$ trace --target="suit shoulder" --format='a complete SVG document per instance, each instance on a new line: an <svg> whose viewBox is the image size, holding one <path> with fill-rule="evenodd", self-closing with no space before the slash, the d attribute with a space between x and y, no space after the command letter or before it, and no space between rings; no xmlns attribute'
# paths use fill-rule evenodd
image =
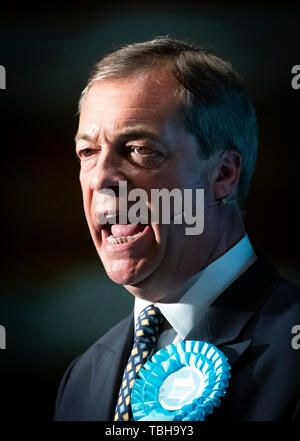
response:
<svg viewBox="0 0 300 441"><path fill-rule="evenodd" d="M266 304L268 306L274 310L274 314L282 315L288 313L299 312L300 300L300 287L289 281L283 278L279 278L279 282L273 291Z"/></svg>
<svg viewBox="0 0 300 441"><path fill-rule="evenodd" d="M278 282L271 292L258 312L256 318L253 322L254 332L256 343L264 344L268 344L279 362L285 362L292 367L299 366L299 354L293 349L292 344L293 332L292 330L295 325L299 325L300 299L300 288L291 282L283 278L279 278Z"/></svg>

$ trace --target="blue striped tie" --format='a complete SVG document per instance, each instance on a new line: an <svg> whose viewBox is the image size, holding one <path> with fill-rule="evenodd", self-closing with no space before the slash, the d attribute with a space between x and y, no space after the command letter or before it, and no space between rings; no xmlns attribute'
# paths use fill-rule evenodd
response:
<svg viewBox="0 0 300 441"><path fill-rule="evenodd" d="M143 364L147 361L156 342L163 324L163 317L159 309L153 305L149 305L140 313L137 321L133 348L126 367L124 373L120 389L117 405L115 411L114 421L129 421L132 415L130 402L131 396L131 390L136 377Z"/></svg>

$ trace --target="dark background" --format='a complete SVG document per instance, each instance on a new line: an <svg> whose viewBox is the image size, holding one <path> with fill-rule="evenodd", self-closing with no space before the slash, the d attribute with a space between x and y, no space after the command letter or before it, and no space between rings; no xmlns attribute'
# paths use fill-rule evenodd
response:
<svg viewBox="0 0 300 441"><path fill-rule="evenodd" d="M181 5L175 2L146 5L140 2L89 3L89 7L81 5L39 5L1 6L0 64L6 67L7 89L0 91L2 222L1 260L2 276L0 304L0 324L6 327L8 349L0 351L1 419L14 418L41 421L52 420L55 395L60 379L69 362L130 311L133 301L130 294L107 278L95 251L84 218L78 180L79 164L75 158L73 138L77 127L77 102L88 76L91 66L107 53L123 44L151 39L156 36L168 34L194 40L213 49L218 55L232 62L245 78L257 110L259 125L259 156L247 207L246 221L250 239L277 267L282 274L296 283L300 283L299 233L298 229L299 129L300 91L291 88L292 66L300 63L300 10L290 3L268 6L255 4L209 3L184 1Z"/></svg>

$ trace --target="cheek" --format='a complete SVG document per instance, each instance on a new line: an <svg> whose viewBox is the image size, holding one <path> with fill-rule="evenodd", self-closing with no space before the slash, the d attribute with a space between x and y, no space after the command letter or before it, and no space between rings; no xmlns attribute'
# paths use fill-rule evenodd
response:
<svg viewBox="0 0 300 441"><path fill-rule="evenodd" d="M170 246L168 245L171 239L172 242L173 235L174 237L173 230L174 226L167 224L152 224L152 227L155 239L155 245L159 248L161 253L165 253L166 249Z"/></svg>
<svg viewBox="0 0 300 441"><path fill-rule="evenodd" d="M169 190L176 188L182 189L187 188L196 188L200 180L201 172L195 166L189 167L174 162L166 164L166 166L157 170L145 170L134 173L134 186L137 187L144 188L148 193L153 189L160 189L165 188Z"/></svg>
<svg viewBox="0 0 300 441"><path fill-rule="evenodd" d="M163 271L165 271L165 276L168 277L168 272L173 270L172 269L175 263L176 266L180 260L182 255L184 255L184 250L186 246L186 243L183 225L168 225L163 224L158 225L152 225L155 237L155 253L151 259L152 265L162 265Z"/></svg>
<svg viewBox="0 0 300 441"><path fill-rule="evenodd" d="M83 204L86 216L90 212L91 208L92 198L92 192L86 176L81 174L80 175L80 181L82 194Z"/></svg>

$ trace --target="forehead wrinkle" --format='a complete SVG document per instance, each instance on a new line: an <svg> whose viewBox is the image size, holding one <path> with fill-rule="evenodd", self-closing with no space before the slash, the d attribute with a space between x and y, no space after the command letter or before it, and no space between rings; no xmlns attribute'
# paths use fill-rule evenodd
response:
<svg viewBox="0 0 300 441"><path fill-rule="evenodd" d="M81 113L81 119L84 121L90 115L94 115L94 118L99 128L100 124L105 125L110 124L109 119L118 119L119 114L123 120L140 119L147 119L147 115L151 118L159 113L168 113L173 110L171 105L167 106L162 106L157 100L152 103L150 102L144 105L135 104L137 105L122 105L120 102L116 107L110 100L110 104L108 106L95 103L91 103L87 104ZM105 123L103 122L105 119L109 121ZM99 122L98 124L97 119Z"/></svg>
<svg viewBox="0 0 300 441"><path fill-rule="evenodd" d="M116 130L124 123L129 126L131 126L131 121L136 122L139 124L147 124L149 119L152 124L159 118L155 119L152 118L160 113L159 104L154 107L146 106L121 106L115 114L115 109L108 106L93 106L92 103L84 107L84 112L81 113L81 120L79 126L86 126L90 114L94 114L93 123L91 128L86 129L88 136L93 129L97 126L98 137L101 137L105 130ZM171 109L162 109L162 113L169 113Z"/></svg>
<svg viewBox="0 0 300 441"><path fill-rule="evenodd" d="M123 110L136 110L140 109L155 112L157 107L168 107L175 96L178 85L174 84L174 80L171 81L168 75L168 81L158 81L158 78L151 78L146 82L142 82L135 78L102 80L94 83L87 96L83 107L87 107L94 106L94 110L105 111L115 102L119 105L121 100ZM143 104L147 99L147 105ZM131 104L127 107L126 102ZM151 105L155 108L150 109Z"/></svg>
<svg viewBox="0 0 300 441"><path fill-rule="evenodd" d="M137 122L136 117L131 119L126 119L125 125L119 122L114 124L108 125L101 127L97 141L100 144L104 142L111 142L114 140L122 138L150 138L162 142L160 133L157 133L157 131L149 126L143 122Z"/></svg>

